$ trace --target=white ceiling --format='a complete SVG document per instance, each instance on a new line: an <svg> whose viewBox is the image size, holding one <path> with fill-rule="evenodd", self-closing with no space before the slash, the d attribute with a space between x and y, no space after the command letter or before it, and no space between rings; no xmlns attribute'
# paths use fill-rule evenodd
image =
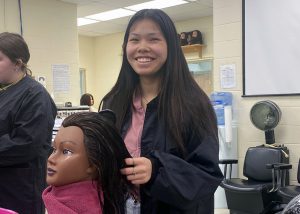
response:
<svg viewBox="0 0 300 214"><path fill-rule="evenodd" d="M150 0L62 0L60 1L77 4L77 17L79 18L90 15L102 12L132 5L145 2ZM189 0L191 3L181 5L167 8L163 9L172 19L174 21L181 21L203 17L212 15L213 7L213 0ZM130 17L121 18L87 25L78 27L78 31L80 35L93 36L98 36L120 32L126 31L125 30Z"/></svg>

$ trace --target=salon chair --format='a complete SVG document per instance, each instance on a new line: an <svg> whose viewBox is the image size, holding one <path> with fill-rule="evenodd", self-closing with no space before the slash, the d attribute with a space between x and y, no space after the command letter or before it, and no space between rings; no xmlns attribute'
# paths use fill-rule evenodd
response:
<svg viewBox="0 0 300 214"><path fill-rule="evenodd" d="M224 188L228 207L230 214L263 214L276 213L277 205L279 200L276 191L276 187L272 180L275 175L273 170L271 170L273 163L289 163L287 147L272 148L264 146L258 146L256 147L251 147L247 150L244 162L243 171L243 175L248 179L236 178L227 175L227 167L238 162L235 160L221 160L219 164L225 164L224 169L224 174L225 178L220 185Z"/></svg>
<svg viewBox="0 0 300 214"><path fill-rule="evenodd" d="M300 186L298 185L284 185L279 188L277 193L278 195L281 199L282 203L287 204L295 197L300 194ZM283 164L285 165L280 165L276 167L281 170L287 169L291 169L292 167L292 165L288 164ZM298 166L297 177L298 183L300 183L300 158L299 160Z"/></svg>

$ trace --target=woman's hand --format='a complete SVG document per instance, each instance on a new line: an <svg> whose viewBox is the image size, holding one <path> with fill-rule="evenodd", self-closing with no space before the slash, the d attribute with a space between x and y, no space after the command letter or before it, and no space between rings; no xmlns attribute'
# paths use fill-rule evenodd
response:
<svg viewBox="0 0 300 214"><path fill-rule="evenodd" d="M131 181L132 184L144 184L148 182L150 180L152 171L152 165L151 161L147 158L143 157L140 157L136 158L126 158L125 160L126 164L128 167L121 169L121 173L124 175L126 175L128 180Z"/></svg>

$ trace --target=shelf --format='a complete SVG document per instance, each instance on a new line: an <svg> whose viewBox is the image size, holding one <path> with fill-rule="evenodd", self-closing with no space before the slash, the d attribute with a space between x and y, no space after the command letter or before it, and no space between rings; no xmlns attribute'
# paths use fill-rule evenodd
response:
<svg viewBox="0 0 300 214"><path fill-rule="evenodd" d="M89 110L89 106L82 105L80 106L75 106L69 107L61 106L57 106L57 111L67 111L82 110Z"/></svg>
<svg viewBox="0 0 300 214"><path fill-rule="evenodd" d="M186 60L190 63L196 62L209 61L213 61L213 57L206 57L204 58L196 58L188 59Z"/></svg>
<svg viewBox="0 0 300 214"><path fill-rule="evenodd" d="M185 54L192 53L196 53L199 58L203 57L202 56L202 49L204 45L200 44L193 44L195 45L191 45L181 46L184 53Z"/></svg>
<svg viewBox="0 0 300 214"><path fill-rule="evenodd" d="M188 61L188 65L190 72L194 74L195 75L199 75L209 73L213 72L212 71L212 61L210 60L199 60L195 61Z"/></svg>

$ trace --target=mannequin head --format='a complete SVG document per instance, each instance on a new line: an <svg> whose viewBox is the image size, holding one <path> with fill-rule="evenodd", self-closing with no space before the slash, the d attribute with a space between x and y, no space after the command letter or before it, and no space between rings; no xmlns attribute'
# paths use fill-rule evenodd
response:
<svg viewBox="0 0 300 214"><path fill-rule="evenodd" d="M92 112L82 112L71 115L63 121L62 126L57 134L53 143L53 151L48 160L48 166L47 184L55 186L60 186L76 182L88 180L92 180L96 182L103 193L104 199L104 211L110 211L105 213L119 213L118 211L122 205L125 194L130 186L126 178L120 173L120 169L125 167L125 163L124 159L130 157L125 145L114 124L116 119L114 113L108 110L103 110L98 113Z"/></svg>
<svg viewBox="0 0 300 214"><path fill-rule="evenodd" d="M94 105L94 99L92 95L88 93L86 93L82 95L80 101L80 105L85 105L90 106Z"/></svg>
<svg viewBox="0 0 300 214"><path fill-rule="evenodd" d="M92 180L95 175L95 171L93 166L89 162L85 146L84 145L84 138L83 131L79 127L75 126L69 126L67 127L61 127L53 143L53 151L48 159L47 172L47 184L54 186L60 186L87 180Z"/></svg>

